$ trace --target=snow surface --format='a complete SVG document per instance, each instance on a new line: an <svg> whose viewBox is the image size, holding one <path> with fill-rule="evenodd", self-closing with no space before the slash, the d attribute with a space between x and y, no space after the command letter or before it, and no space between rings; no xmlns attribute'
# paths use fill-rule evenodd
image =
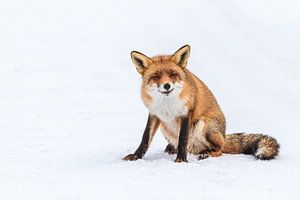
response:
<svg viewBox="0 0 300 200"><path fill-rule="evenodd" d="M0 189L0 200L73 200L114 199L239 199L299 199L300 158L299 153L300 131L300 68L300 1L263 1L259 0L245 1L234 0L222 1L154 1L141 1L57 0L49 1L27 0L0 1ZM150 56L161 53L172 53L184 44L190 44L192 48L189 66L214 92L227 118L228 124L228 133L242 131L267 133L277 138L281 145L280 157L272 161L256 161L252 156L240 155L229 155L200 161L190 154L188 164L173 163L175 156L167 155L163 152L166 142L159 132L144 159L134 162L124 162L120 158L134 151L140 142L147 117L147 112L139 96L140 78L131 62L129 55L131 50L138 50Z"/></svg>

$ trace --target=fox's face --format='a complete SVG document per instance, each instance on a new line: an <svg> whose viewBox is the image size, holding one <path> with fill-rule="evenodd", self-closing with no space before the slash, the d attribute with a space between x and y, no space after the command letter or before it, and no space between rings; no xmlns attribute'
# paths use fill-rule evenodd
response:
<svg viewBox="0 0 300 200"><path fill-rule="evenodd" d="M143 88L147 94L154 99L163 97L168 98L174 97L179 95L182 90L184 82L185 76L184 70L186 66L190 51L190 47L187 45L181 48L172 55L168 56L158 56L150 58L141 53L134 51L131 54L132 60L136 67L138 72L142 75L143 79Z"/></svg>
<svg viewBox="0 0 300 200"><path fill-rule="evenodd" d="M149 95L153 98L160 96L172 97L178 95L181 91L183 86L185 75L182 69L175 65L174 63L170 62L166 62L164 63L160 63L156 64L153 66L143 74L143 86L146 90Z"/></svg>

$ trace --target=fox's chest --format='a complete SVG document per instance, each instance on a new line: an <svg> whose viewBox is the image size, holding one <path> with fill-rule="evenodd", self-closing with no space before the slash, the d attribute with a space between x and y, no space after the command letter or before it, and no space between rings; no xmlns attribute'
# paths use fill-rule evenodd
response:
<svg viewBox="0 0 300 200"><path fill-rule="evenodd" d="M173 121L178 117L187 115L188 110L185 104L185 102L177 97L173 97L164 96L157 98L153 99L149 106L148 107L149 112L154 115L156 116L163 122L169 123Z"/></svg>

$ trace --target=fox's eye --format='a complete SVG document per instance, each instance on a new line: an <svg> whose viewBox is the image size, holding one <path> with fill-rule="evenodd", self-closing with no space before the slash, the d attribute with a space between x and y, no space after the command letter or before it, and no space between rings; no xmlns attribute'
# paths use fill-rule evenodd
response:
<svg viewBox="0 0 300 200"><path fill-rule="evenodd" d="M170 76L172 78L176 78L178 75L175 73L171 73Z"/></svg>
<svg viewBox="0 0 300 200"><path fill-rule="evenodd" d="M151 77L151 80L156 81L160 79L161 78L157 75L155 75Z"/></svg>

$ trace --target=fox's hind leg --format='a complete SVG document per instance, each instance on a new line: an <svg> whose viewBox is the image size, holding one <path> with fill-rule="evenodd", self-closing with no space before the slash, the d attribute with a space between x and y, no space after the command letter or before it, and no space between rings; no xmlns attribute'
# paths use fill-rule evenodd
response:
<svg viewBox="0 0 300 200"><path fill-rule="evenodd" d="M177 153L177 149L174 145L170 144L168 144L165 149L165 153L172 154L176 154Z"/></svg>
<svg viewBox="0 0 300 200"><path fill-rule="evenodd" d="M211 150L209 151L209 155L212 157L217 157L222 155L222 150L225 144L225 140L224 136L221 132L215 131L217 132L211 132L207 133L206 138L208 142L209 142L211 146Z"/></svg>

